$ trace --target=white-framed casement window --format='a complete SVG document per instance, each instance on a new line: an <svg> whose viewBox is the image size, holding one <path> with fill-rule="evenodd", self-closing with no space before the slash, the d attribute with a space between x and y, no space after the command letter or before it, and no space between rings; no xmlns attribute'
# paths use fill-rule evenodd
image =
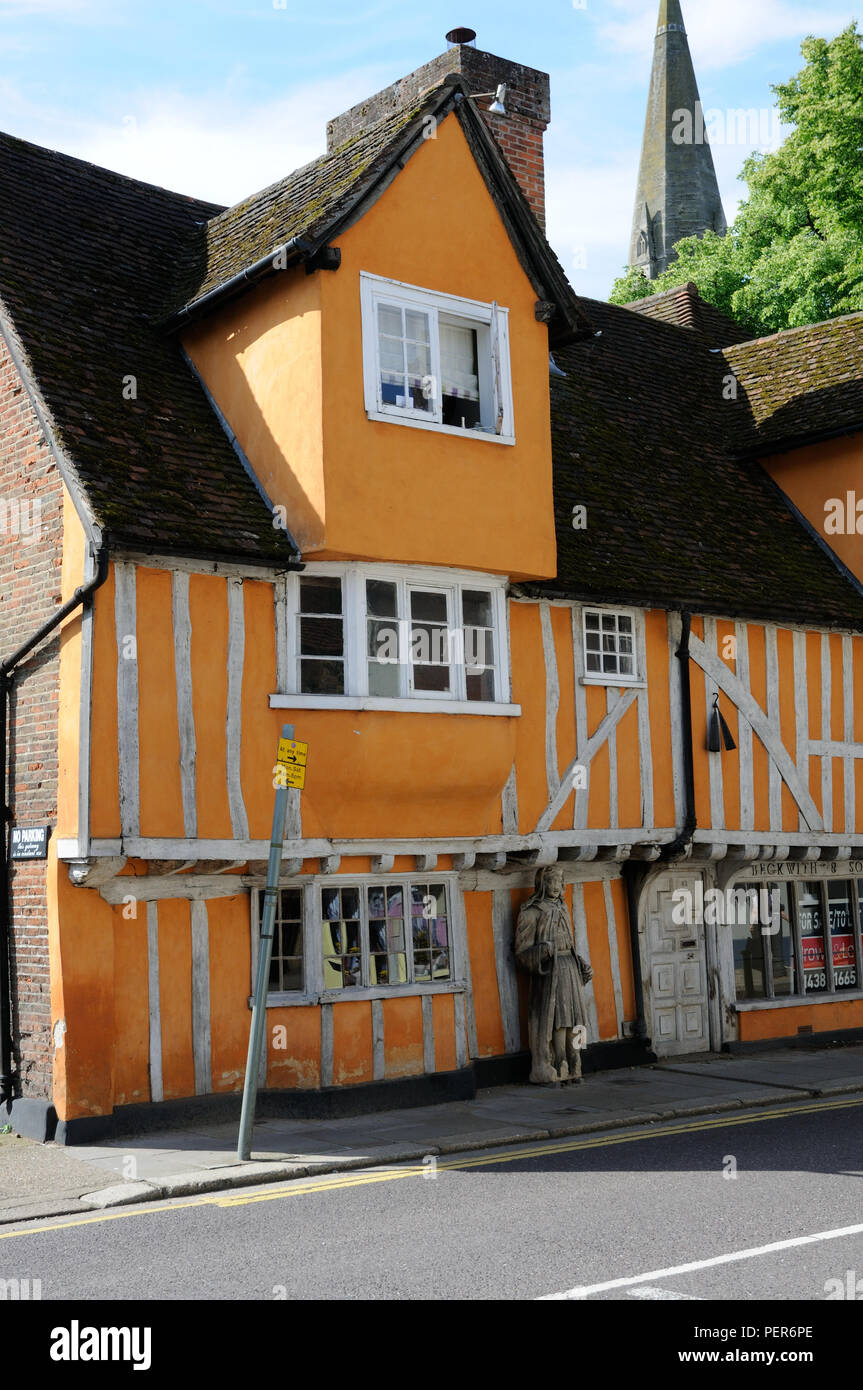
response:
<svg viewBox="0 0 863 1390"><path fill-rule="evenodd" d="M360 272L365 404L368 417L512 444L514 437L507 308L424 289Z"/></svg>
<svg viewBox="0 0 863 1390"><path fill-rule="evenodd" d="M587 608L582 609L582 622L584 657L584 681L606 684L642 684L645 672L639 670L637 651L637 615L631 611Z"/></svg>
<svg viewBox="0 0 863 1390"><path fill-rule="evenodd" d="M271 697L271 707L339 707L435 709L472 713L518 714L519 708L510 704L505 577L447 570L320 561L284 578L283 601L278 605L280 694Z"/></svg>
<svg viewBox="0 0 863 1390"><path fill-rule="evenodd" d="M391 994L451 992L464 988L454 919L458 910L458 888L451 874L430 874L420 877L391 875L380 877L334 875L279 888L268 993L269 1003L309 1003L336 997L385 997ZM252 891L252 963L255 972L264 897L262 889Z"/></svg>

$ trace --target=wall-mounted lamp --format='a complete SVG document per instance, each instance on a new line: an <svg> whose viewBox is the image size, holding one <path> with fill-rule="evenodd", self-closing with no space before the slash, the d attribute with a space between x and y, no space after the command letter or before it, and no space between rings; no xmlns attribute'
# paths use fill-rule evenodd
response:
<svg viewBox="0 0 863 1390"><path fill-rule="evenodd" d="M505 101L507 93L507 83L502 83L497 86L495 93L488 92L486 93L472 93L468 96L470 100L475 100L493 97L494 99L488 109L491 114L506 116Z"/></svg>
<svg viewBox="0 0 863 1390"><path fill-rule="evenodd" d="M707 743L708 751L715 752L721 752L723 740L726 750L735 750L736 745L729 727L719 708L719 696L718 691L714 698L712 711L709 722Z"/></svg>

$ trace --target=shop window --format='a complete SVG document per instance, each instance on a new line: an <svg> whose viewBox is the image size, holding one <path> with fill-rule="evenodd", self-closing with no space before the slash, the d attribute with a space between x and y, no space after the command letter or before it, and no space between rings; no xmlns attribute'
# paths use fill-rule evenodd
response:
<svg viewBox="0 0 863 1390"><path fill-rule="evenodd" d="M448 981L452 978L450 946L450 917L446 885L441 882L414 880L357 885L327 885L320 888L320 916L324 990L344 990Z"/></svg>
<svg viewBox="0 0 863 1390"><path fill-rule="evenodd" d="M391 993L453 992L459 981L453 953L453 896L458 889L444 877L404 878L396 876L343 881L340 876L281 888L278 892L268 993L271 1004L311 1004L334 995L383 997ZM260 887L252 893L252 984L254 980L265 896Z"/></svg>
<svg viewBox="0 0 863 1390"><path fill-rule="evenodd" d="M729 928L732 932L737 999L746 1000L833 995L860 988L861 952L860 922L863 909L863 880L813 880L784 883L744 882L736 884ZM765 918L764 906L767 894L770 905ZM773 913L773 903L778 902L778 916Z"/></svg>

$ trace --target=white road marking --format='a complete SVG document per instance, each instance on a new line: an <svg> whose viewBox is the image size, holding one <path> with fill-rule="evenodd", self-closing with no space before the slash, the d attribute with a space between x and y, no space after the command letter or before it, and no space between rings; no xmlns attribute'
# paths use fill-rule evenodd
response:
<svg viewBox="0 0 863 1390"><path fill-rule="evenodd" d="M863 1234L863 1224L859 1224L776 1242L765 1245L663 1269L654 1270L638 1276L620 1278L586 1286L579 1286L566 1291L541 1296L537 1301L584 1299L595 1293L647 1283L653 1280L689 1273L774 1253L780 1251L825 1241Z"/></svg>
<svg viewBox="0 0 863 1390"><path fill-rule="evenodd" d="M654 1300L675 1300L704 1301L697 1296L659 1288L647 1285L640 1285L627 1291L630 1297Z"/></svg>

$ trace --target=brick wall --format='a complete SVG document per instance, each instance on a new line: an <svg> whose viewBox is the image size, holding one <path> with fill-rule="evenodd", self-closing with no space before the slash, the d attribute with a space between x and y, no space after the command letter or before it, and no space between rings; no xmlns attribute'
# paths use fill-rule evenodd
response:
<svg viewBox="0 0 863 1390"><path fill-rule="evenodd" d="M47 619L61 602L62 484L37 419L4 340L0 336L0 655L8 655ZM45 861L16 862L12 866L12 936L10 948L13 989L13 1034L21 1094L51 1097L52 1062ZM59 638L53 637L19 667L10 693L8 798L16 825L56 824L58 775Z"/></svg>
<svg viewBox="0 0 863 1390"><path fill-rule="evenodd" d="M448 50L412 73L330 121L327 128L328 151L400 107L413 102L427 89L439 83L448 73L459 73L472 92L494 92L500 83L507 83L506 116L494 116L487 113L488 101L477 102L487 124L521 186L541 226L545 227L543 136L550 120L550 86L547 74L465 45L459 45Z"/></svg>

